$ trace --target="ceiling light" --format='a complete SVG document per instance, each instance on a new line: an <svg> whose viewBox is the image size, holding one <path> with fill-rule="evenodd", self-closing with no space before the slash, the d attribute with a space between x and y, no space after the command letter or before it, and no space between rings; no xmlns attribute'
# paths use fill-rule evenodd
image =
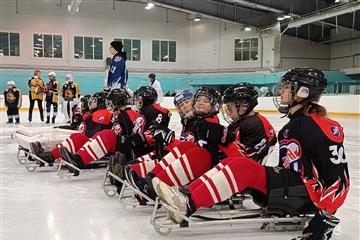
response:
<svg viewBox="0 0 360 240"><path fill-rule="evenodd" d="M284 18L286 19L290 19L292 17L289 15L285 15Z"/></svg>
<svg viewBox="0 0 360 240"><path fill-rule="evenodd" d="M201 21L201 18L200 17L196 17L195 16L194 21L197 22Z"/></svg>
<svg viewBox="0 0 360 240"><path fill-rule="evenodd" d="M280 17L281 16L277 17L277 20L280 21L284 20L286 18L282 16Z"/></svg>
<svg viewBox="0 0 360 240"><path fill-rule="evenodd" d="M148 10L154 7L155 6L154 3L150 2L146 4L148 5L144 6L146 7L144 8Z"/></svg>
<svg viewBox="0 0 360 240"><path fill-rule="evenodd" d="M79 12L79 7L82 1L83 0L72 0L71 4L69 6L68 4L68 9L69 13L74 14Z"/></svg>
<svg viewBox="0 0 360 240"><path fill-rule="evenodd" d="M246 31L250 31L253 30L249 27L245 27L244 30Z"/></svg>

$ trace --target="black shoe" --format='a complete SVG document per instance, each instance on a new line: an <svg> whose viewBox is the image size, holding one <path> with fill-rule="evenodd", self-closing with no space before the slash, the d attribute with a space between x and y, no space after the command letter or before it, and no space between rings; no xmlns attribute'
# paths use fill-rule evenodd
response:
<svg viewBox="0 0 360 240"><path fill-rule="evenodd" d="M52 124L56 123L55 122L55 117L52 117Z"/></svg>
<svg viewBox="0 0 360 240"><path fill-rule="evenodd" d="M84 166L84 165L80 156L76 154L72 155L67 148L63 147L62 147L60 148L59 149L61 158L65 161L69 162L70 163L79 168L83 168ZM69 172L74 174L74 176L78 176L80 173L79 171L69 166Z"/></svg>
<svg viewBox="0 0 360 240"><path fill-rule="evenodd" d="M13 124L13 120L9 120L5 123L8 124Z"/></svg>
<svg viewBox="0 0 360 240"><path fill-rule="evenodd" d="M32 153L39 157L40 158L41 158L43 153L44 153L44 149L41 146L40 142L30 142L29 145Z"/></svg>
<svg viewBox="0 0 360 240"><path fill-rule="evenodd" d="M44 116L40 116L41 122L44 122Z"/></svg>
<svg viewBox="0 0 360 240"><path fill-rule="evenodd" d="M16 118L15 124L20 124L20 119L18 118Z"/></svg>
<svg viewBox="0 0 360 240"><path fill-rule="evenodd" d="M46 124L49 124L50 122L50 117L48 115L46 122Z"/></svg>
<svg viewBox="0 0 360 240"><path fill-rule="evenodd" d="M120 178L121 179L125 179L125 172L126 160L126 156L123 154L119 152L116 152L114 156L111 160L112 160L110 163L110 171Z"/></svg>
<svg viewBox="0 0 360 240"><path fill-rule="evenodd" d="M115 155L110 158L109 163L109 170L121 179L125 180L125 175L124 171L126 163L126 156L123 154L119 152L116 152ZM109 176L110 182L117 187L117 192L120 193L122 187L122 183L114 179L113 177Z"/></svg>
<svg viewBox="0 0 360 240"><path fill-rule="evenodd" d="M28 145L30 145L31 152L41 159L48 163L50 165L48 166L53 166L53 164L55 160L51 152L45 152L45 151L42 147L40 142L32 142ZM37 161L40 166L40 167L44 166L44 163L39 161Z"/></svg>

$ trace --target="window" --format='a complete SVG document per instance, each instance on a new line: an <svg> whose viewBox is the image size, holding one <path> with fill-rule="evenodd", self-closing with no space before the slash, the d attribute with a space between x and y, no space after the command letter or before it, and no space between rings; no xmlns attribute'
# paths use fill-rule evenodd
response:
<svg viewBox="0 0 360 240"><path fill-rule="evenodd" d="M74 39L74 58L77 59L89 59L102 60L103 58L103 38L93 37L89 37L75 36Z"/></svg>
<svg viewBox="0 0 360 240"><path fill-rule="evenodd" d="M153 40L152 43L152 61L159 62L176 62L176 42L174 41L165 41Z"/></svg>
<svg viewBox="0 0 360 240"><path fill-rule="evenodd" d="M258 38L249 38L245 39L235 39L235 44L234 55L235 61L254 61L258 60Z"/></svg>
<svg viewBox="0 0 360 240"><path fill-rule="evenodd" d="M55 58L62 58L62 37L61 35L41 34L33 34L33 51L34 57Z"/></svg>
<svg viewBox="0 0 360 240"><path fill-rule="evenodd" d="M132 39L113 39L116 41L121 41L123 44L123 51L127 53L127 60L134 61L140 61L140 51L141 45L140 40Z"/></svg>
<svg viewBox="0 0 360 240"><path fill-rule="evenodd" d="M0 32L0 56L20 56L19 37L19 33Z"/></svg>

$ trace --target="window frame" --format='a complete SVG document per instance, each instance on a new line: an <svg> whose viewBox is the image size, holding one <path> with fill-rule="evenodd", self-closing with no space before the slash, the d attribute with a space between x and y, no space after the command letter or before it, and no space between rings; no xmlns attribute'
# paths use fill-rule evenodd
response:
<svg viewBox="0 0 360 240"><path fill-rule="evenodd" d="M1 30L0 32L7 33L8 35L8 41L9 55L0 55L0 57L21 57L21 32L8 30ZM10 35L11 33L15 33L19 35L19 55L10 55L10 45L11 47L10 39Z"/></svg>
<svg viewBox="0 0 360 240"><path fill-rule="evenodd" d="M131 40L131 52L130 55L131 53L130 57L127 52L127 61L136 62L140 62L142 58L141 56L142 54L142 42L141 44L142 40L139 38L123 37L124 38L115 37L114 36L113 41L121 41L123 45L123 50L125 46L124 43L124 39L129 40ZM140 43L139 54L139 60L132 60L133 52L133 41L135 41L133 40L141 42Z"/></svg>
<svg viewBox="0 0 360 240"><path fill-rule="evenodd" d="M151 59L150 59L152 63L177 63L177 42L176 40L168 39L152 39L151 42ZM167 47L168 61L162 61L161 52L161 43L162 41L166 41L167 43ZM159 61L154 61L153 58L153 43L154 41L158 41L159 43ZM170 42L175 42L175 61L169 61L170 57Z"/></svg>
<svg viewBox="0 0 360 240"><path fill-rule="evenodd" d="M32 32L32 58L35 59L64 59L64 34L60 33L54 33L42 32L40 33ZM57 57L44 57L45 53L44 42L44 35L51 35L52 37L52 48L54 48L54 36L61 36L62 46L62 56L61 58ZM43 36L42 39L43 39L42 44L43 56L41 57L35 57L34 54L34 37L35 33L37 35L41 34Z"/></svg>
<svg viewBox="0 0 360 240"><path fill-rule="evenodd" d="M106 60L106 58L104 55L104 41L105 41L103 36L94 36L79 34L73 34L72 37L72 59L76 61L104 61L104 56ZM95 38L99 38L102 39L102 58L100 59L95 59L95 48L93 48L93 58L91 59L86 59L85 56L85 48L84 39L85 37L89 37L93 39L93 43L94 45L94 40ZM74 57L75 53L75 37L81 37L82 39L83 44L83 48L84 58L76 58Z"/></svg>
<svg viewBox="0 0 360 240"><path fill-rule="evenodd" d="M234 38L233 39L233 61L234 63L245 62L259 62L260 59L259 54L259 37L236 37ZM249 49L248 47L249 60L235 60L236 59L236 55L235 42L237 40L241 40L245 41L246 40L250 40ZM252 39L257 39L257 56L258 54L257 60L251 60L251 52L253 51L252 48ZM243 59L243 50L244 48L242 46L242 51L241 58Z"/></svg>

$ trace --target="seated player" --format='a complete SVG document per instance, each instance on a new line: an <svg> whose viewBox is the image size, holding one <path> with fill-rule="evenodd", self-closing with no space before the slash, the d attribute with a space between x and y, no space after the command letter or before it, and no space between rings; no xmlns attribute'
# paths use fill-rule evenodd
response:
<svg viewBox="0 0 360 240"><path fill-rule="evenodd" d="M168 124L169 120L169 114L168 110L161 107L157 104L151 104L150 100L148 106L143 106L143 102L148 102L146 101L147 95L151 95L153 89L135 92L135 96L141 97L141 99L135 99L135 104L137 104L142 114L138 114L128 107L129 101L131 98L128 92L123 89L113 89L109 94L107 98L107 105L111 111L115 110L112 122L113 126L112 130L104 130L96 134L96 142L92 137L76 154L72 154L64 148L60 156L64 159L71 162L76 166L83 168L91 162L98 160L110 152L114 153L117 151L123 153L125 159L131 159L132 155L139 156L140 153L149 151L148 142L143 141L143 137L146 141L144 131L146 128L146 122L159 121L159 125L161 123ZM156 96L154 98L156 102Z"/></svg>
<svg viewBox="0 0 360 240"><path fill-rule="evenodd" d="M83 144L79 151L72 153L65 148L60 148L60 154L62 158L80 168L84 168L92 162L100 159L109 153L114 154L117 150L129 156L130 155L130 151L122 146L122 139L133 134L134 126L136 120L140 115L128 106L130 102L131 98L128 92L124 89L112 89L107 97L106 102L107 110L112 113L112 128L103 130L95 134L93 138L89 138L87 142ZM140 128L135 128L141 131L141 125Z"/></svg>
<svg viewBox="0 0 360 240"><path fill-rule="evenodd" d="M33 153L40 158L52 165L55 160L60 158L60 153L59 148L66 147L70 152L75 153L87 142L89 138L93 137L96 133L102 130L111 128L111 120L112 114L105 109L105 98L108 93L102 92L96 92L90 97L88 104L90 112L84 121L80 125L78 129L78 133L71 134L69 138L65 139L62 143L58 145L50 151L44 151L39 142L30 143L30 148Z"/></svg>
<svg viewBox="0 0 360 240"><path fill-rule="evenodd" d="M66 129L73 130L78 130L79 127L82 122L87 118L90 113L89 107L88 106L88 102L91 96L92 95L84 95L84 96L80 98L80 104L75 104L72 109L73 114L72 115L73 117L70 125L65 125L53 127L56 128Z"/></svg>
<svg viewBox="0 0 360 240"><path fill-rule="evenodd" d="M194 135L194 142L183 142L177 145L170 153L163 157L155 167L151 171L145 179L140 179L135 170L135 166L130 166L126 172L128 181L135 187L139 189L153 198L156 196L152 188L151 179L155 176L161 175L166 172L166 177L176 185L182 185L186 184L200 174L200 175L208 170L214 162L218 161L221 154L219 154L218 143L211 142L207 143L203 140L199 130L203 124L212 123L215 126L220 126L217 114L221 106L221 96L213 87L201 87L195 93L193 106L194 110L194 118L189 122L192 135ZM190 162L195 165L191 167ZM195 142L199 143L201 146L194 143ZM236 151L240 154L237 147ZM201 156L201 160L199 160L199 156Z"/></svg>
<svg viewBox="0 0 360 240"><path fill-rule="evenodd" d="M263 194L263 205L295 214L303 214L315 209L316 213L304 230L302 235L297 239L311 240L330 239L333 231L339 221L334 215L337 210L344 202L349 190L349 176L347 162L345 155L343 143L344 136L342 128L338 122L326 118L326 109L317 103L327 86L327 80L322 71L312 68L296 68L288 71L282 78L280 84L280 89L274 98L274 102L280 112L288 116L290 120L279 132L279 167L267 167L245 157L226 158L215 167L217 171L209 177L205 174L189 185L187 189L173 188L160 180L156 186L160 198L175 209L188 216L201 207L209 207L230 197L236 192L240 192L247 188L255 189ZM184 221L176 213L172 213L170 217L177 223Z"/></svg>
<svg viewBox="0 0 360 240"><path fill-rule="evenodd" d="M168 140L172 141L165 146L170 152L168 156L173 155L176 157L176 155L179 150L176 146L183 141L194 141L194 137L191 132L191 128L194 117L192 109L193 101L192 102L193 94L189 90L185 90L180 93L174 98L174 104L181 118L182 128L181 134L179 140L175 139L171 139L171 135L173 135L171 130L163 126L162 127L158 126L154 133L160 134L165 137L159 140L170 139ZM134 160L130 162L132 164L130 166L140 177L145 178L146 176L160 161L157 160L158 156L156 156L155 151L153 151ZM119 167L124 168L126 163L127 162L122 162Z"/></svg>

